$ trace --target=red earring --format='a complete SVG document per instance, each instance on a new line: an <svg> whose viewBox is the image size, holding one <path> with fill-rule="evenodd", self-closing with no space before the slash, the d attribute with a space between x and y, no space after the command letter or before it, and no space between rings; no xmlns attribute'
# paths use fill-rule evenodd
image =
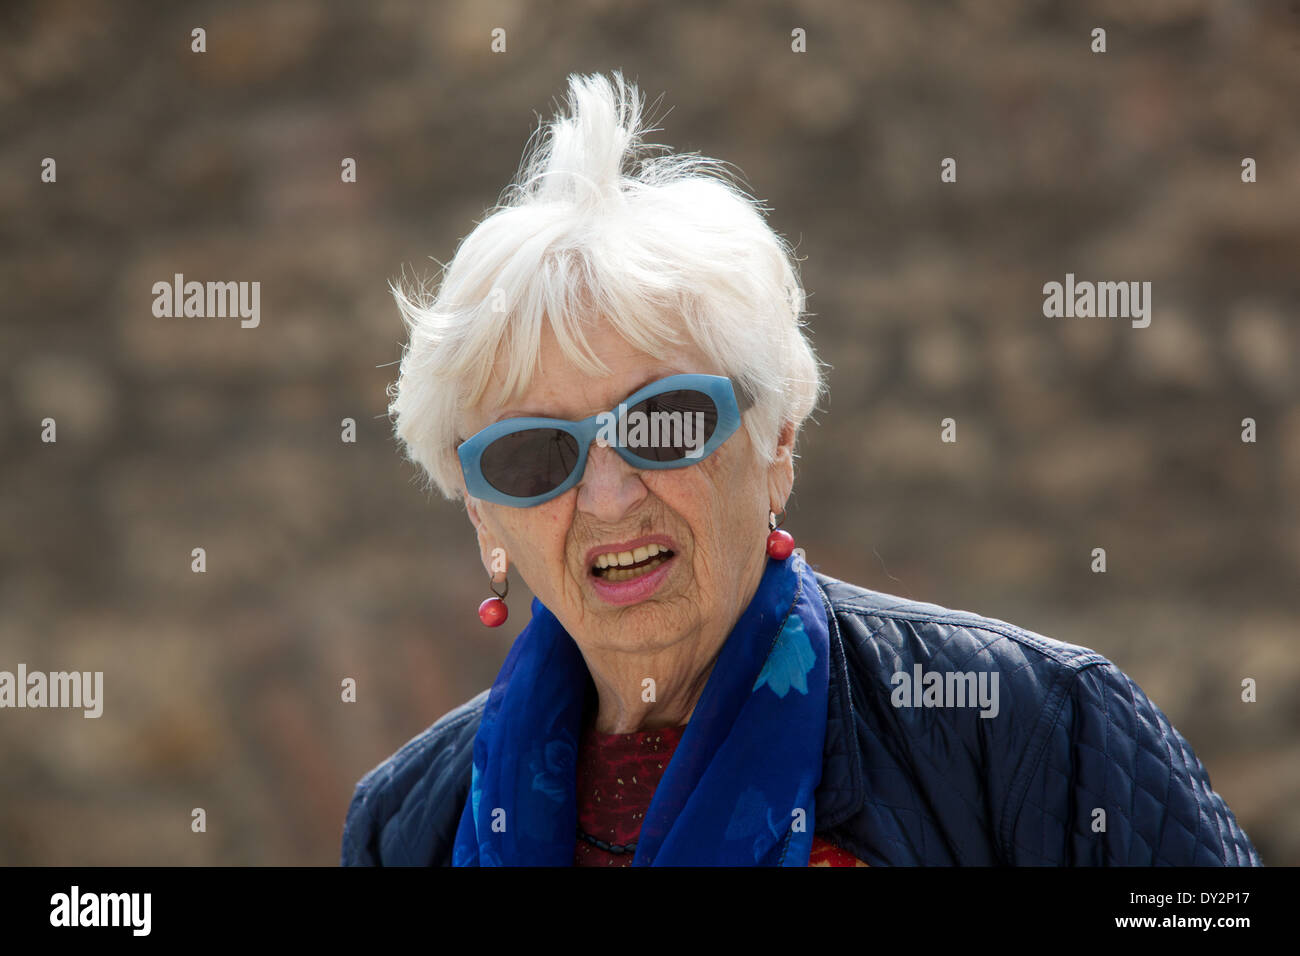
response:
<svg viewBox="0 0 1300 956"><path fill-rule="evenodd" d="M794 549L794 540L791 534L778 528L779 521L774 513L769 512L769 524L770 532L767 538L766 545L767 554L772 558L778 560L784 560L790 556ZM784 519L784 510L781 514L781 519Z"/></svg>
<svg viewBox="0 0 1300 956"><path fill-rule="evenodd" d="M496 597L486 599L479 606L478 614L483 624L489 627L498 627L506 621L508 616L508 609L503 599L508 595L508 578L501 583L501 590L497 591L497 585L490 576L489 581L490 588Z"/></svg>

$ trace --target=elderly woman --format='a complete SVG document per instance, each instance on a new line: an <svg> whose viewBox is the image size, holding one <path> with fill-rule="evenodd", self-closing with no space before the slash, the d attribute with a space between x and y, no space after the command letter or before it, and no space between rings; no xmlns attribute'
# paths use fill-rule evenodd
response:
<svg viewBox="0 0 1300 956"><path fill-rule="evenodd" d="M404 446L444 494L464 498L492 594L478 611L487 626L506 621L509 577L523 578L537 599L492 687L438 721L359 782L344 826L344 865L519 865L1258 864L1258 856L1187 743L1129 678L1100 655L991 619L865 590L812 571L779 523L793 485L795 439L820 395L821 370L800 325L803 297L788 246L767 225L756 204L700 156L662 155L641 144L641 96L619 76L571 77L569 110L538 141L504 203L464 240L431 301L396 293L411 332L391 407Z"/></svg>

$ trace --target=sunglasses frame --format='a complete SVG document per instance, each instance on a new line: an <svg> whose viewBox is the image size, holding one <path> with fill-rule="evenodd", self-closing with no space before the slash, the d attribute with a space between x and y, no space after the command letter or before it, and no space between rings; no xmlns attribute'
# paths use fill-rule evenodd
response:
<svg viewBox="0 0 1300 956"><path fill-rule="evenodd" d="M662 470L680 468L696 464L708 457L737 430L741 422L741 411L731 379L721 376L693 373L672 375L647 385L625 399L615 408L580 421L534 417L508 418L488 426L460 444L457 449L467 492L475 498L512 507L525 508L543 503L565 493L579 482L584 474L590 445L596 440L607 417L613 414L618 433L622 433L623 414L647 399L669 392L687 390L699 391L712 399L718 415L714 431L697 456L665 461L645 459L628 449L615 444L608 445L635 469ZM490 484L481 471L481 457L495 441L509 434L540 428L559 430L573 436L578 444L578 458L570 475L553 490L530 497L515 497L500 491Z"/></svg>

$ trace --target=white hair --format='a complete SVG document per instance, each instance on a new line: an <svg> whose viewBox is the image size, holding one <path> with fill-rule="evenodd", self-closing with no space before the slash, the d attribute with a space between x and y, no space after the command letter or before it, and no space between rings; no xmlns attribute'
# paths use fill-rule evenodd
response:
<svg viewBox="0 0 1300 956"><path fill-rule="evenodd" d="M505 381L499 401L513 402L529 387L538 365L544 323L549 323L566 358L594 376L609 372L592 352L587 336L601 319L637 348L662 359L667 348L687 341L714 359L753 406L743 416L752 441L766 462L772 461L781 427L788 421L797 431L814 408L822 388L821 367L802 329L804 296L790 247L764 220L764 207L725 177L724 164L695 154L651 155L667 147L644 144L641 94L616 71L611 79L598 75L569 77L569 111L533 134L515 181L496 206L461 243L432 296L425 285L392 288L409 333L398 381L388 388L395 431L406 452L447 498L457 496L460 465L455 453L461 413L483 401L495 365Z"/></svg>

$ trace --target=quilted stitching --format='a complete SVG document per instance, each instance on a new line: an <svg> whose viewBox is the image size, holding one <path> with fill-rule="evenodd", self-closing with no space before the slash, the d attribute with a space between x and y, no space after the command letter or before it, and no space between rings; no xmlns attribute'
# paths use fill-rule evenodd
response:
<svg viewBox="0 0 1300 956"><path fill-rule="evenodd" d="M1189 744L1135 682L1107 661L1081 672L1068 702L1053 725L1052 742L1034 773L1024 809L1015 828L1013 851L1017 862L1110 865L1260 865L1258 854L1221 798L1213 791L1208 774ZM1106 811L1106 831L1092 832L1092 815L1095 807Z"/></svg>
<svg viewBox="0 0 1300 956"><path fill-rule="evenodd" d="M342 865L449 865L456 827L468 792L472 745L488 694L486 690L443 717L362 778L355 789L345 823L341 859Z"/></svg>

